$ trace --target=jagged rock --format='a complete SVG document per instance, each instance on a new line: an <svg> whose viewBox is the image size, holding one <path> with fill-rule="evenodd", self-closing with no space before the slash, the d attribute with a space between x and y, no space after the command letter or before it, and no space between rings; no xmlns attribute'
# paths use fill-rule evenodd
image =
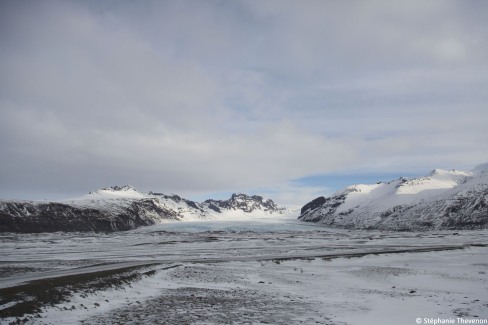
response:
<svg viewBox="0 0 488 325"><path fill-rule="evenodd" d="M215 208L221 209L236 210L241 210L245 212L250 213L256 210L259 210L271 212L279 212L284 210L283 208L279 208L271 199L264 200L263 197L255 195L251 196L244 194L238 194L234 193L229 200L207 200L203 203L209 207L212 206L215 211Z"/></svg>

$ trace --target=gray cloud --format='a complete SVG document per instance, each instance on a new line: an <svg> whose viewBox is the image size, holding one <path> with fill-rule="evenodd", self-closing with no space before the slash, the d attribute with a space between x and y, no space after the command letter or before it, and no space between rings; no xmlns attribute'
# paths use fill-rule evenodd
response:
<svg viewBox="0 0 488 325"><path fill-rule="evenodd" d="M352 171L379 172L384 170L415 172L437 167L469 168L488 159L488 142L486 105L488 81L486 3L481 1L410 1L402 4L379 1L326 2L322 1L267 1L215 1L96 1L92 2L50 1L2 1L0 5L0 148L2 154L0 180L2 196L48 195L52 193L78 194L102 186L130 183L142 188L194 195L211 192L268 188L289 203L300 189L290 187L290 180L310 175ZM307 193L316 191L315 187L301 189Z"/></svg>

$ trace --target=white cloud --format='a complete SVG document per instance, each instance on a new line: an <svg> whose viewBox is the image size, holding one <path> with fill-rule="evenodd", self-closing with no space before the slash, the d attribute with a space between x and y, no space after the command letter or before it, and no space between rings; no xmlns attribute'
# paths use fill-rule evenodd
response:
<svg viewBox="0 0 488 325"><path fill-rule="evenodd" d="M117 183L131 183L142 188L183 193L200 193L277 187L282 198L300 197L297 191L314 192L314 188L289 188L286 181L309 175L351 170L419 170L452 164L459 168L488 160L486 126L488 118L485 108L488 64L487 24L482 14L485 4L479 3L461 6L455 1L410 1L402 5L376 2L268 1L222 2L91 2L51 1L1 2L0 7L0 148L3 157L0 181L5 191L82 191Z"/></svg>
<svg viewBox="0 0 488 325"><path fill-rule="evenodd" d="M287 183L277 184L274 187L266 189L257 189L258 194L271 198L275 203L281 206L285 206L297 208L300 208L307 203L320 196L325 196L332 195L334 191L327 187L323 186L298 186L288 182Z"/></svg>

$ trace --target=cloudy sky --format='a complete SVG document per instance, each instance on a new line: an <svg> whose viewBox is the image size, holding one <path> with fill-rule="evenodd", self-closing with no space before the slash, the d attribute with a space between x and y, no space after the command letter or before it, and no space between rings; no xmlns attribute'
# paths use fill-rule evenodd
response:
<svg viewBox="0 0 488 325"><path fill-rule="evenodd" d="M79 196L103 186L130 184L143 191L152 190L178 194L190 198L220 197L232 192L263 194L283 204L300 204L349 184L425 174L433 168L469 169L488 160L488 1L311 1L286 0L184 1L2 1L0 1L0 197L41 199Z"/></svg>

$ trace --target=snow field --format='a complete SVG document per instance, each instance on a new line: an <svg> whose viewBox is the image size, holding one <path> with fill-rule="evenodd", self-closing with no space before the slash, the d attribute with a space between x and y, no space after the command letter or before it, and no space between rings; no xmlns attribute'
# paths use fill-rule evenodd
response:
<svg viewBox="0 0 488 325"><path fill-rule="evenodd" d="M65 302L44 306L38 318L34 315L29 316L31 324L103 324L110 323L133 324L144 323L167 324L175 323L216 324L241 323L304 324L411 324L419 317L446 317L488 318L488 231L433 232L409 233L340 230L308 226L298 223L285 224L261 220L232 223L227 221L178 223L154 226L114 234L59 233L25 235L13 234L2 236L0 250L3 259L0 287L34 279L81 274L93 265L103 270L115 266L155 264L151 266L141 266L137 272L140 276L125 284L100 289L74 290ZM387 253L406 250L410 253ZM3 318L1 323L16 320ZM191 231L184 231L183 224Z"/></svg>
<svg viewBox="0 0 488 325"><path fill-rule="evenodd" d="M467 250L424 253L408 253L364 256L360 258L308 259L210 263L185 263L170 269L152 267L156 272L121 288L114 288L88 295L74 295L69 302L45 309L36 323L43 324L54 324L60 321L65 324L102 324L114 319L128 324L148 321L162 324L173 321L178 317L190 323L214 322L219 323L271 322L278 324L318 323L323 324L413 324L416 318L488 318L488 278L487 247L474 247Z"/></svg>

